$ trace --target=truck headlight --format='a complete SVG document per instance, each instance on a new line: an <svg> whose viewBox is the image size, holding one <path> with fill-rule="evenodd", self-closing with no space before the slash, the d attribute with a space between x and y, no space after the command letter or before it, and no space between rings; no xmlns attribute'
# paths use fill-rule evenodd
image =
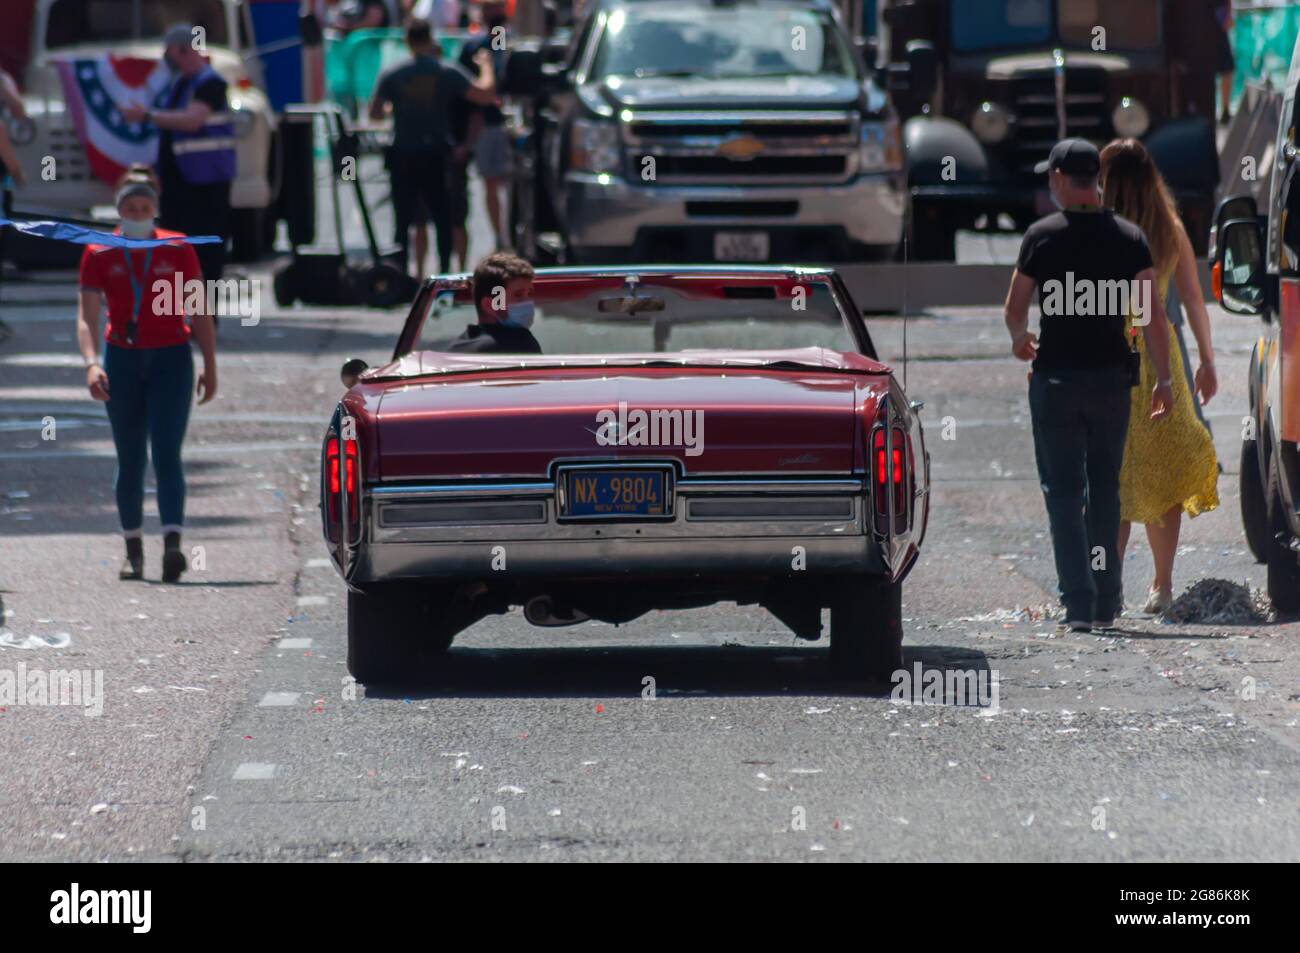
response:
<svg viewBox="0 0 1300 953"><path fill-rule="evenodd" d="M570 168L575 171L599 174L616 172L620 164L620 149L619 130L617 124L586 119L576 119L571 127L570 146Z"/></svg>
<svg viewBox="0 0 1300 953"><path fill-rule="evenodd" d="M988 145L993 145L1004 141L1010 133L1012 121L1011 115L1002 105L989 101L984 101L976 109L971 119L971 128L979 140Z"/></svg>
<svg viewBox="0 0 1300 953"><path fill-rule="evenodd" d="M903 168L903 151L900 125L896 117L890 117L880 121L864 122L861 129L859 155L859 163L860 171L866 173L892 172Z"/></svg>
<svg viewBox="0 0 1300 953"><path fill-rule="evenodd" d="M1113 126L1118 136L1126 138L1139 138L1147 132L1150 126L1150 118L1148 110L1141 102L1134 98L1125 96L1120 101L1113 112L1112 117Z"/></svg>

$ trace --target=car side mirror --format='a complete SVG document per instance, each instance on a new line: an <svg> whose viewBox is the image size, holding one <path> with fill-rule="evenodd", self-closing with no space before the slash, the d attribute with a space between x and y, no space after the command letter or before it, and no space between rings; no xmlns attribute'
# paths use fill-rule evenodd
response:
<svg viewBox="0 0 1300 953"><path fill-rule="evenodd" d="M356 384L361 373L368 369L368 363L359 358L354 358L345 362L342 366L340 374L340 378L344 387L349 389Z"/></svg>
<svg viewBox="0 0 1300 953"><path fill-rule="evenodd" d="M1250 220L1257 219L1258 213L1256 202L1253 196L1247 195L1236 195L1226 197L1220 200L1216 207L1211 238L1211 248L1215 245L1214 238L1225 223L1235 220Z"/></svg>
<svg viewBox="0 0 1300 953"><path fill-rule="evenodd" d="M1219 228L1214 267L1215 291L1219 303L1230 313L1252 315L1260 314L1264 305L1266 276L1262 232L1256 219L1238 219L1225 222Z"/></svg>

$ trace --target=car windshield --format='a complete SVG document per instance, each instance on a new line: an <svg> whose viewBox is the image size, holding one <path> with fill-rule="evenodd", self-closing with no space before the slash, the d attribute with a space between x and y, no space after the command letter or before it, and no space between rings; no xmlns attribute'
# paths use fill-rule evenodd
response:
<svg viewBox="0 0 1300 953"><path fill-rule="evenodd" d="M1161 42L1162 5L1157 0L1011 0L952 0L951 11L952 42L955 49L966 51L1036 47L1055 42L1067 47L1097 49L1099 40L1106 50L1137 50L1158 48Z"/></svg>
<svg viewBox="0 0 1300 953"><path fill-rule="evenodd" d="M695 277L644 275L631 282L620 276L539 276L534 283L535 319L530 331L544 354L584 355L678 353L704 349L779 350L819 347L844 352L859 352L852 329L828 282L787 276L726 276L702 274ZM456 351L455 343L477 319L468 288L428 301L416 348L431 351Z"/></svg>
<svg viewBox="0 0 1300 953"><path fill-rule="evenodd" d="M99 44L135 40L160 40L167 28L177 23L190 23L203 28L207 45L229 46L225 9L222 0L56 0L50 5L46 33L46 49L55 49L81 44Z"/></svg>
<svg viewBox="0 0 1300 953"><path fill-rule="evenodd" d="M703 14L696 4L649 4L632 8L619 8L610 13L594 62L593 75L598 78L610 76L680 76L735 77L805 75L853 76L853 61L845 40L829 16L812 11L763 6L715 7Z"/></svg>

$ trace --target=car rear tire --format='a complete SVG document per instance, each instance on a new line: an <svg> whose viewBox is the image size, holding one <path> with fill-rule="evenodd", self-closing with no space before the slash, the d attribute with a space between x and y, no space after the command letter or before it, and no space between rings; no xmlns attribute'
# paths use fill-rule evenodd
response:
<svg viewBox="0 0 1300 953"><path fill-rule="evenodd" d="M1259 462L1257 441L1242 442L1239 477L1241 514L1249 549L1259 563L1266 563L1272 538L1269 528L1268 500Z"/></svg>
<svg viewBox="0 0 1300 953"><path fill-rule="evenodd" d="M902 667L901 584L877 579L863 579L855 577L840 583L846 590L831 607L831 638L830 653L832 672L838 680L889 683L893 673Z"/></svg>
<svg viewBox="0 0 1300 953"><path fill-rule="evenodd" d="M1292 530L1287 520L1281 489L1281 461L1275 452L1270 469L1268 508L1270 535L1267 563L1267 587L1270 600L1276 610L1287 613L1300 612L1300 556L1281 541L1291 538Z"/></svg>
<svg viewBox="0 0 1300 953"><path fill-rule="evenodd" d="M394 583L370 587L364 591L349 590L347 597L348 670L360 683L371 684L409 680L431 671L437 659L451 644L453 635L440 621L438 589L416 583Z"/></svg>

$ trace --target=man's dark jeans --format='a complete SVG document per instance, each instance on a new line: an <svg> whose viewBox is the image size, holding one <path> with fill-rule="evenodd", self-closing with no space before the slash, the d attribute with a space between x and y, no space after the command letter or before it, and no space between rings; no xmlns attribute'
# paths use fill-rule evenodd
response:
<svg viewBox="0 0 1300 953"><path fill-rule="evenodd" d="M1090 621L1113 618L1122 609L1122 562L1116 550L1120 520L1119 479L1128 425L1131 389L1126 368L1108 369L1065 369L1035 372L1030 380L1029 396L1038 471L1048 513L1061 596L1069 621Z"/></svg>

